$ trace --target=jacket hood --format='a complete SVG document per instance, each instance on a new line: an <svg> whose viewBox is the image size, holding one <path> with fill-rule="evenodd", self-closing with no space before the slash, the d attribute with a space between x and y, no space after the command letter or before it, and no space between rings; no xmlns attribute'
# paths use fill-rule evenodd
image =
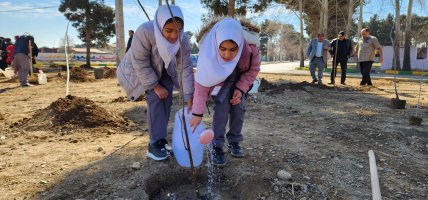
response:
<svg viewBox="0 0 428 200"><path fill-rule="evenodd" d="M218 16L216 17L215 17L210 21L203 26L202 27L200 31L196 35L196 40L199 44L200 41L206 33L208 33L215 24L219 21L228 16ZM244 18L238 17L237 20L239 20L244 29L247 29L247 31L258 33L260 32L260 28L254 23L249 20Z"/></svg>

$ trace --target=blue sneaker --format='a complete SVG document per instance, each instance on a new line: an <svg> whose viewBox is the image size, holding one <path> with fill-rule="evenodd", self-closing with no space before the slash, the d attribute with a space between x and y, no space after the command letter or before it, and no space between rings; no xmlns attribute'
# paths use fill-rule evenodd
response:
<svg viewBox="0 0 428 200"><path fill-rule="evenodd" d="M222 147L213 147L212 156L213 154L213 165L218 166L222 166L226 165L226 158Z"/></svg>
<svg viewBox="0 0 428 200"><path fill-rule="evenodd" d="M240 146L238 142L230 142L228 146L228 150L234 158L235 157L240 158L244 157L244 152L242 148Z"/></svg>
<svg viewBox="0 0 428 200"><path fill-rule="evenodd" d="M147 157L148 157L154 160L159 161L164 160L169 157L170 154L169 153L165 147L166 141L167 140L161 139L152 144L149 144L148 146Z"/></svg>

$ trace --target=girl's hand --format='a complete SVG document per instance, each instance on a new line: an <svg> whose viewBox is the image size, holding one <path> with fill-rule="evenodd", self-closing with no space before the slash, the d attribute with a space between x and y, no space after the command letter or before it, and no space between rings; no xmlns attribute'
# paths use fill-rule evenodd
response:
<svg viewBox="0 0 428 200"><path fill-rule="evenodd" d="M240 90L236 89L235 89L231 100L230 101L231 104L234 105L238 105L241 101L242 94Z"/></svg>
<svg viewBox="0 0 428 200"><path fill-rule="evenodd" d="M191 114L190 113L192 109L193 99L191 98L189 98L187 102L187 114Z"/></svg>
<svg viewBox="0 0 428 200"><path fill-rule="evenodd" d="M201 123L202 117L192 115L192 116L189 121L189 123L192 128L192 133L194 133L194 130L195 132L197 126Z"/></svg>
<svg viewBox="0 0 428 200"><path fill-rule="evenodd" d="M154 91L158 96L161 99L166 99L168 96L168 92L164 87L159 84L156 87L155 85Z"/></svg>

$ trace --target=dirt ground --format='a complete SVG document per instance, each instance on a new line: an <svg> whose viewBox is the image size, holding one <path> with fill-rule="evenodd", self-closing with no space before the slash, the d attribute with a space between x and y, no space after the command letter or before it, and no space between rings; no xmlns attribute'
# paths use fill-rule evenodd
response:
<svg viewBox="0 0 428 200"><path fill-rule="evenodd" d="M428 82L423 83L418 116L423 119L422 126L410 126L408 118L416 115L419 83L401 80L398 84L401 99L407 100L406 108L401 110L390 108L390 99L395 97L392 80L375 79L373 88L358 87L359 79L349 78L346 86L314 86L305 82L310 80L310 76L260 74L271 86L248 98L243 145L246 155L243 159L227 156L227 166L214 169L214 191L217 195L215 199L287 199L308 200L329 199L352 200L371 199L370 173L368 151L374 149L383 199L428 199ZM0 77L0 199L195 199L189 169L179 167L173 157L163 162L148 160L145 156L148 140L145 101L128 102L116 78L70 83L70 96L66 97L64 74L48 73L48 84L25 88L20 88L16 82ZM199 186L203 194L207 184L207 167L204 163L196 172ZM293 176L288 179L279 178L277 174L282 169ZM173 114L178 108L178 98L174 99ZM204 120L209 127L211 116L207 114ZM172 113L168 131L172 134Z"/></svg>

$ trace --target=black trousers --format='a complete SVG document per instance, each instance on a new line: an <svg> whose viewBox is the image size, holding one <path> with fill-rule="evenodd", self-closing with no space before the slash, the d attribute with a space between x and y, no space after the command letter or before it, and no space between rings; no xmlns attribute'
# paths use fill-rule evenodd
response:
<svg viewBox="0 0 428 200"><path fill-rule="evenodd" d="M332 67L333 65L331 72L331 82L333 83L335 82L335 78L337 73L337 66L340 62L341 72L341 83L345 83L346 77L347 64L347 60L345 59L338 59L335 64L334 58L333 57Z"/></svg>
<svg viewBox="0 0 428 200"><path fill-rule="evenodd" d="M370 76L370 72L372 67L373 61L367 61L363 62L359 62L361 74L362 74L362 79L360 85L372 85L372 82Z"/></svg>

